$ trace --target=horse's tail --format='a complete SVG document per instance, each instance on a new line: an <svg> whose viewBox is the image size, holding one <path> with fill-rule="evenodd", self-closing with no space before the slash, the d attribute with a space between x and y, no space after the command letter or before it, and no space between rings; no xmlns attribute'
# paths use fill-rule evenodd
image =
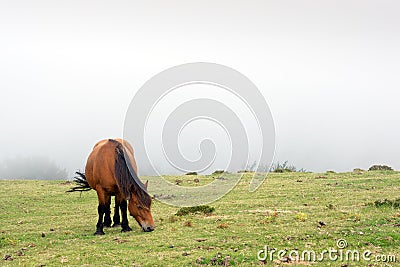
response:
<svg viewBox="0 0 400 267"><path fill-rule="evenodd" d="M92 189L89 185L86 179L86 175L80 172L76 172L77 176L75 176L73 181L74 181L77 186L74 187L67 191L68 192L74 192L78 191L80 192L84 191L88 191Z"/></svg>

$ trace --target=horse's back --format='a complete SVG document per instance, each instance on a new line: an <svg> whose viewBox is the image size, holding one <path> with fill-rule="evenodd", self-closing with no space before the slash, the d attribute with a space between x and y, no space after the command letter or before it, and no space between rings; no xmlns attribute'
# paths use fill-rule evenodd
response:
<svg viewBox="0 0 400 267"><path fill-rule="evenodd" d="M85 173L87 181L91 187L97 191L101 188L102 190L107 191L111 193L115 193L118 189L114 175L115 157L115 150L117 145L118 145L117 141L113 141L106 139L107 140L102 140L95 144L95 145L87 160L85 169Z"/></svg>
<svg viewBox="0 0 400 267"><path fill-rule="evenodd" d="M88 158L86 166L85 171L86 178L90 186L97 191L99 188L110 193L114 194L118 192L118 187L117 182L115 176L115 169L116 147L121 144L125 149L125 151L128 156L134 170L137 174L137 166L135 161L133 149L131 145L127 141L117 138L119 139L108 139L102 140L96 143L93 149Z"/></svg>

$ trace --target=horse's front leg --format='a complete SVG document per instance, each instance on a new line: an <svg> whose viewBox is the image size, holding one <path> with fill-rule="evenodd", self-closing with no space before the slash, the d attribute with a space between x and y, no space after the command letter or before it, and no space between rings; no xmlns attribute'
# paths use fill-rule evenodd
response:
<svg viewBox="0 0 400 267"><path fill-rule="evenodd" d="M122 229L121 232L123 232L132 231L132 230L129 226L129 224L127 216L127 200L123 199L121 199L120 206L122 218L122 222L121 225Z"/></svg>

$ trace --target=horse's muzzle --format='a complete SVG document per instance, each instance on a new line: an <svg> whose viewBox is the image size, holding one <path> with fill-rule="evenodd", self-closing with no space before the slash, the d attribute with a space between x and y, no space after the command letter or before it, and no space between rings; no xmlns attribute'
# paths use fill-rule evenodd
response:
<svg viewBox="0 0 400 267"><path fill-rule="evenodd" d="M150 232L154 230L154 227L149 226L143 227L145 226L142 226L142 230L145 232Z"/></svg>

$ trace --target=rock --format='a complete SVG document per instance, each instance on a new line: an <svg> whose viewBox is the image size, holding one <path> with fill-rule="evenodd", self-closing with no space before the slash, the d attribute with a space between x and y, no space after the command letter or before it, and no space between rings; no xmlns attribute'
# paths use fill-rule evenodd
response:
<svg viewBox="0 0 400 267"><path fill-rule="evenodd" d="M17 251L16 254L18 256L23 256L24 255L22 251Z"/></svg>
<svg viewBox="0 0 400 267"><path fill-rule="evenodd" d="M6 254L3 258L3 260L7 260L11 261L14 259L10 256L12 255Z"/></svg>

